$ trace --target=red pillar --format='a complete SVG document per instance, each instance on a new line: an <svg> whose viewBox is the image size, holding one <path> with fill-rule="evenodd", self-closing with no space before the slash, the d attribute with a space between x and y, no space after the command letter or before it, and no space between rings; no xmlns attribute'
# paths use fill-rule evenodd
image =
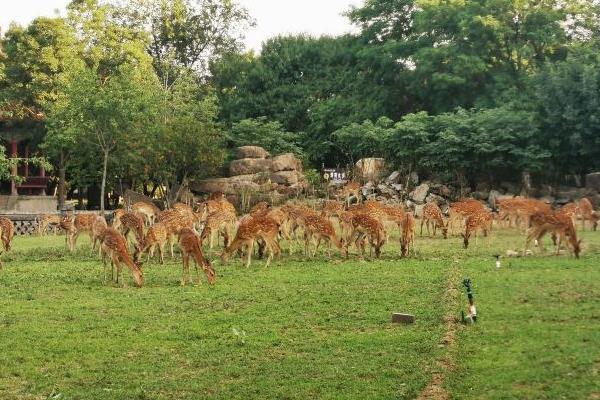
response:
<svg viewBox="0 0 600 400"><path fill-rule="evenodd" d="M18 156L17 142L15 138L11 139L11 157L13 158L17 158ZM18 193L15 180L13 179L11 182L11 195L15 195L14 196L18 195ZM12 168L12 173L13 177L17 177L17 167L15 164Z"/></svg>

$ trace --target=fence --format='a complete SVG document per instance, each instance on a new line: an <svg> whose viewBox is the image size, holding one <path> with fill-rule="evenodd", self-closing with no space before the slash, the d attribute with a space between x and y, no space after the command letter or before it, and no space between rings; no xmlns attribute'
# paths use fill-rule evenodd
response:
<svg viewBox="0 0 600 400"><path fill-rule="evenodd" d="M15 229L15 235L25 236L26 235L36 235L38 232L38 223L42 216L47 215L64 215L56 211L56 213L32 214L19 214L15 213L5 214L0 214L0 217L5 217L11 220ZM106 211L105 216L109 225L112 220L113 211ZM49 233L54 232L54 227L49 225L45 233ZM89 211L76 211L75 214L84 213L89 213Z"/></svg>

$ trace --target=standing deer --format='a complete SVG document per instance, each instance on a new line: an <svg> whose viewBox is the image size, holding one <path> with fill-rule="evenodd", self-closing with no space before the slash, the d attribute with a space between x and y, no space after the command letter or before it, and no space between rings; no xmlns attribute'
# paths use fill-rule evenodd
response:
<svg viewBox="0 0 600 400"><path fill-rule="evenodd" d="M230 256L239 249L246 247L247 256L246 263L246 268L250 267L253 250L254 241L261 239L265 242L265 245L269 254L265 266L268 267L274 255L279 255L281 251L277 241L279 232L279 226L275 220L265 215L258 215L254 217L249 216L240 222L235 238L230 245L226 248L222 254L222 258L223 262L227 262Z"/></svg>
<svg viewBox="0 0 600 400"><path fill-rule="evenodd" d="M129 232L133 231L135 237L136 243L140 243L144 237L144 229L145 223L143 214L136 212L127 212L120 216L120 225L124 236L127 240Z"/></svg>
<svg viewBox="0 0 600 400"><path fill-rule="evenodd" d="M480 210L469 215L465 222L465 233L462 234L463 239L463 243L465 250L469 245L469 241L472 235L475 236L476 246L477 244L477 231L482 231L483 235L487 237L492 225L493 221L493 214L485 210Z"/></svg>
<svg viewBox="0 0 600 400"><path fill-rule="evenodd" d="M3 246L6 251L10 251L12 246L12 242L14 235L14 227L12 221L8 218L4 217L0 217L0 222L1 238Z"/></svg>
<svg viewBox="0 0 600 400"><path fill-rule="evenodd" d="M542 252L544 249L541 240L544 235L549 232L557 237L555 254L558 255L560 250L560 244L565 237L568 241L569 249L578 259L581 250L580 248L581 240L577 239L576 231L574 226L570 217L559 211L544 211L533 214L530 219L531 227L526 239L523 255L525 255L531 240L535 239L536 243Z"/></svg>
<svg viewBox="0 0 600 400"><path fill-rule="evenodd" d="M153 204L148 203L144 202L137 202L132 205L131 212L137 212L141 213L144 217L147 225L152 225L160 212L160 210Z"/></svg>
<svg viewBox="0 0 600 400"><path fill-rule="evenodd" d="M402 223L402 235L400 240L401 250L401 255L404 257L409 256L411 249L412 249L414 254L415 233L416 227L415 219L411 213L406 213L404 219Z"/></svg>
<svg viewBox="0 0 600 400"><path fill-rule="evenodd" d="M104 279L106 282L106 263L105 256L109 255L111 259L111 263L117 272L117 285L121 276L122 285L125 287L126 283L122 276L122 267L121 262L125 263L132 273L136 286L141 288L144 284L144 278L141 263L135 263L129 253L126 239L118 231L113 228L106 228L102 237L102 241L104 272Z"/></svg>
<svg viewBox="0 0 600 400"><path fill-rule="evenodd" d="M586 221L590 221L592 225L592 230L596 231L598 223L598 220L600 220L600 217L593 209L592 203L586 198L582 198L579 202L579 209L582 221L582 229L585 230L585 225Z"/></svg>
<svg viewBox="0 0 600 400"><path fill-rule="evenodd" d="M164 246L167 241L171 242L173 239L173 235L169 235L168 229L163 222L157 222L150 227L145 236L141 241L137 243L134 258L135 262L140 262L142 254L149 250L148 260L154 256L154 250L158 245L160 264L164 264Z"/></svg>
<svg viewBox="0 0 600 400"><path fill-rule="evenodd" d="M93 243L92 224L96 219L97 215L92 213L87 213L83 214L78 214L75 216L72 228L70 228L69 233L69 246L72 253L76 246L77 239L81 233L87 232L90 238L90 243Z"/></svg>
<svg viewBox="0 0 600 400"><path fill-rule="evenodd" d="M336 246L343 255L347 250L344 245L344 239L342 238L338 239L334 227L330 220L323 216L319 215L303 215L304 225L305 255L309 255L309 243L316 238L316 242L314 251L312 255L313 258L316 254L319 246L322 240L327 241L329 245L327 251L330 257L330 245L332 244Z"/></svg>
<svg viewBox="0 0 600 400"><path fill-rule="evenodd" d="M46 232L49 226L53 226L55 235L57 232L56 228L60 226L61 218L59 215L55 215L47 214L48 215L43 215L39 218L37 226L38 235L43 236Z"/></svg>
<svg viewBox="0 0 600 400"><path fill-rule="evenodd" d="M93 240L92 247L92 251L96 249L96 245L98 242L99 256L102 252L101 239L103 236L105 229L108 227L104 216L96 216L95 220L92 223L91 229Z"/></svg>
<svg viewBox="0 0 600 400"><path fill-rule="evenodd" d="M368 239L371 247L375 249L375 255L378 259L381 253L381 247L386 243L386 233L382 224L379 219L365 213L354 213L352 217L352 231L349 237L348 246L350 242L354 241L360 255L364 255L365 240Z"/></svg>
<svg viewBox="0 0 600 400"><path fill-rule="evenodd" d="M427 230L428 235L431 237L430 228L430 224L432 225L433 235L435 237L437 228L441 228L444 239L447 239L448 228L447 223L444 223L443 216L442 212L437 203L433 202L427 202L423 208L423 215L420 226L421 228L420 235L423 236L423 224L425 223Z"/></svg>
<svg viewBox="0 0 600 400"><path fill-rule="evenodd" d="M215 284L216 280L216 274L209 261L203 256L201 241L197 234L191 228L183 228L179 234L179 244L182 251L183 259L183 270L182 274L181 285L185 287L186 281L186 274L190 283L192 283L192 279L190 275L189 266L190 255L192 256L195 262L195 268L198 279L198 284L201 283L200 275L198 269L199 265L204 271L210 284Z"/></svg>

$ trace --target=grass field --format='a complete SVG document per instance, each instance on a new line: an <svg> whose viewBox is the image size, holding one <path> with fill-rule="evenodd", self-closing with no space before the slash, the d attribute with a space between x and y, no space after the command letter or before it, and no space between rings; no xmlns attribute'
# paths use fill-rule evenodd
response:
<svg viewBox="0 0 600 400"><path fill-rule="evenodd" d="M226 265L215 262L218 278L216 286L180 287L181 261L169 261L164 267L152 262L144 264L146 287L128 289L103 284L102 262L90 254L89 244L83 240L74 256L64 251L64 237L16 238L12 252L3 256L4 268L0 273L0 399L309 399L406 399L418 397L437 374L451 399L600 399L600 270L600 232L585 232L582 258L539 256L503 260L503 267L496 271L493 255L522 247L523 236L514 231L496 231L492 240L464 250L459 239L417 239L417 254L409 259L399 259L396 244L385 247L382 260L342 260L337 253L331 261L322 254L312 261L298 255L286 256L265 270L259 261L246 270L236 258ZM473 281L479 321L474 327L450 323L465 308L466 298L461 282L466 275ZM389 323L393 311L416 314L415 324L407 326ZM451 329L455 339L445 341Z"/></svg>

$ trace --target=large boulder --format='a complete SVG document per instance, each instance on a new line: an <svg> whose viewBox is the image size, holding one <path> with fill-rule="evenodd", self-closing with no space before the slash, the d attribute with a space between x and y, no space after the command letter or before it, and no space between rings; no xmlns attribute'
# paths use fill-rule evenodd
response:
<svg viewBox="0 0 600 400"><path fill-rule="evenodd" d="M286 153L273 157L271 169L275 172L284 171L302 171L302 162L292 153Z"/></svg>
<svg viewBox="0 0 600 400"><path fill-rule="evenodd" d="M303 175L297 171L279 171L271 174L271 181L276 184L283 185L291 186L296 184L303 179Z"/></svg>
<svg viewBox="0 0 600 400"><path fill-rule="evenodd" d="M227 195L232 195L240 193L242 190L259 191L261 187L256 182L240 180L229 178L216 178L214 179L209 179L192 183L191 188L194 192L205 193L221 192Z"/></svg>
<svg viewBox="0 0 600 400"><path fill-rule="evenodd" d="M600 172L595 172L586 175L585 178L586 189L600 193Z"/></svg>
<svg viewBox="0 0 600 400"><path fill-rule="evenodd" d="M416 187L409 195L410 199L419 204L423 204L425 200L429 191L429 185L425 183Z"/></svg>
<svg viewBox="0 0 600 400"><path fill-rule="evenodd" d="M357 177L363 180L372 181L378 181L381 177L384 171L385 167L385 160L382 158L364 158L356 162L356 177Z"/></svg>
<svg viewBox="0 0 600 400"><path fill-rule="evenodd" d="M263 148L258 146L242 146L237 148L237 158L240 159L250 158L259 159L265 159L271 157L270 153Z"/></svg>
<svg viewBox="0 0 600 400"><path fill-rule="evenodd" d="M246 175L254 174L262 172L267 172L271 170L272 164L272 159L267 159L245 158L241 159L232 161L230 165L229 170L231 176Z"/></svg>

